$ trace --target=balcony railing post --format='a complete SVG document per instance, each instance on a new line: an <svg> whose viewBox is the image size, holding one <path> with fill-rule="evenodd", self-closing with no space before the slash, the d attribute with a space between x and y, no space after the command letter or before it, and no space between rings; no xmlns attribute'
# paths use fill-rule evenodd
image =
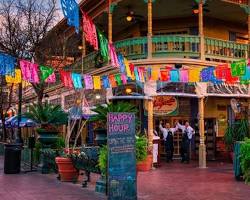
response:
<svg viewBox="0 0 250 200"><path fill-rule="evenodd" d="M205 44L204 35L203 20L203 4L204 0L199 0L199 28L200 44L200 58L201 60L205 60Z"/></svg>
<svg viewBox="0 0 250 200"><path fill-rule="evenodd" d="M112 10L113 12L112 7L112 0L108 0L108 39L109 43L112 43Z"/></svg>

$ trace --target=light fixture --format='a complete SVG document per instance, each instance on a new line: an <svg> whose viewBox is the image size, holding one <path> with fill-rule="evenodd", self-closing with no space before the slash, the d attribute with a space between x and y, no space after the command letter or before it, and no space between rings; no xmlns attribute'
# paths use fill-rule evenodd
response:
<svg viewBox="0 0 250 200"><path fill-rule="evenodd" d="M198 14L199 13L199 9L193 9L193 14Z"/></svg>
<svg viewBox="0 0 250 200"><path fill-rule="evenodd" d="M78 46L78 49L81 50L83 49L83 46Z"/></svg>
<svg viewBox="0 0 250 200"><path fill-rule="evenodd" d="M125 90L127 94L129 94L133 91L132 90L131 88L126 88L126 90Z"/></svg>
<svg viewBox="0 0 250 200"><path fill-rule="evenodd" d="M133 11L129 11L127 14L126 19L128 22L131 22L133 19L134 12Z"/></svg>
<svg viewBox="0 0 250 200"><path fill-rule="evenodd" d="M97 99L101 99L101 97L98 93L95 97Z"/></svg>

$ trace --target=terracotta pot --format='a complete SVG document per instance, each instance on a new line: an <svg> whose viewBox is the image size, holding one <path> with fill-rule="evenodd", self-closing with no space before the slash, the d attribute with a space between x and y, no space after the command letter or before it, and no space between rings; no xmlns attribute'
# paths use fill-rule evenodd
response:
<svg viewBox="0 0 250 200"><path fill-rule="evenodd" d="M146 159L146 160L138 162L136 166L138 172L139 171L145 171L143 172L151 170L152 166L153 157L152 155L148 155Z"/></svg>
<svg viewBox="0 0 250 200"><path fill-rule="evenodd" d="M58 157L55 158L58 167L58 171L60 175L60 180L64 182L72 182L77 181L78 176L78 172L75 167L74 167L72 162L70 158Z"/></svg>

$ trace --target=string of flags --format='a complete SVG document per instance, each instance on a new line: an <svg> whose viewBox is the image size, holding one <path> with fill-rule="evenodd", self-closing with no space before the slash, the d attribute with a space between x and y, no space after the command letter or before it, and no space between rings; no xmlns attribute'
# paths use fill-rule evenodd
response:
<svg viewBox="0 0 250 200"><path fill-rule="evenodd" d="M129 81L137 81L143 83L147 81L176 82L186 83L205 82L211 82L215 84L219 84L224 82L228 84L233 84L237 83L246 84L250 84L250 64L245 60L241 60L234 62L231 64L225 64L214 67L193 67L177 69L170 66L134 66L134 64L129 62L122 54L116 52L115 46L109 42L102 32L97 28L90 17L81 10L83 18L82 25L85 39L95 50L99 50L104 61L109 61L112 66L119 69L119 73L115 74L99 76L86 74L75 73L63 70L59 70L60 80L56 77L55 71L52 67L40 65L26 60L22 60L18 62L16 58L4 53L0 53L0 75L5 76L6 82L16 84L26 81L33 84L44 83L54 83L59 80L66 88L83 89L81 88L98 90L117 87L122 85L126 85ZM74 26L78 33L80 24L79 19L79 7L75 0L61 0L62 8L69 25ZM20 69L15 68L20 65Z"/></svg>
<svg viewBox="0 0 250 200"><path fill-rule="evenodd" d="M122 85L126 85L129 81L136 81L144 83L148 81L175 82L187 83L204 82L211 82L215 84L219 84L224 82L228 84L233 84L237 83L246 84L250 84L250 66L245 59L229 64L225 64L214 67L194 67L177 69L170 66L161 67L163 66L135 66L120 54L116 55L115 48L112 53L116 56L116 67L119 67L120 72L116 74L105 75L101 76L76 73L59 69L60 80L63 85L68 88L81 89L83 88L88 89L94 89L98 90L104 88L104 89L117 87ZM1 75L5 77L7 83L17 84L26 81L35 84L43 82L48 83L54 83L57 81L54 69L50 67L36 64L26 60L19 61L20 70L13 67L18 65L11 56L0 52L0 67Z"/></svg>

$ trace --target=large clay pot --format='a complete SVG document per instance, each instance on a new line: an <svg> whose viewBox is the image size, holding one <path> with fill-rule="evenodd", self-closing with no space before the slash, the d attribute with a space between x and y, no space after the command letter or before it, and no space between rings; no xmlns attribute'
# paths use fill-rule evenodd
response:
<svg viewBox="0 0 250 200"><path fill-rule="evenodd" d="M58 171L60 175L60 180L64 182L73 182L77 181L78 177L78 172L76 168L73 165L71 158L57 157L55 159L58 167Z"/></svg>
<svg viewBox="0 0 250 200"><path fill-rule="evenodd" d="M146 160L138 162L136 166L137 167L137 171L145 171L143 172L151 170L152 166L153 157L152 155L148 155L146 159Z"/></svg>

